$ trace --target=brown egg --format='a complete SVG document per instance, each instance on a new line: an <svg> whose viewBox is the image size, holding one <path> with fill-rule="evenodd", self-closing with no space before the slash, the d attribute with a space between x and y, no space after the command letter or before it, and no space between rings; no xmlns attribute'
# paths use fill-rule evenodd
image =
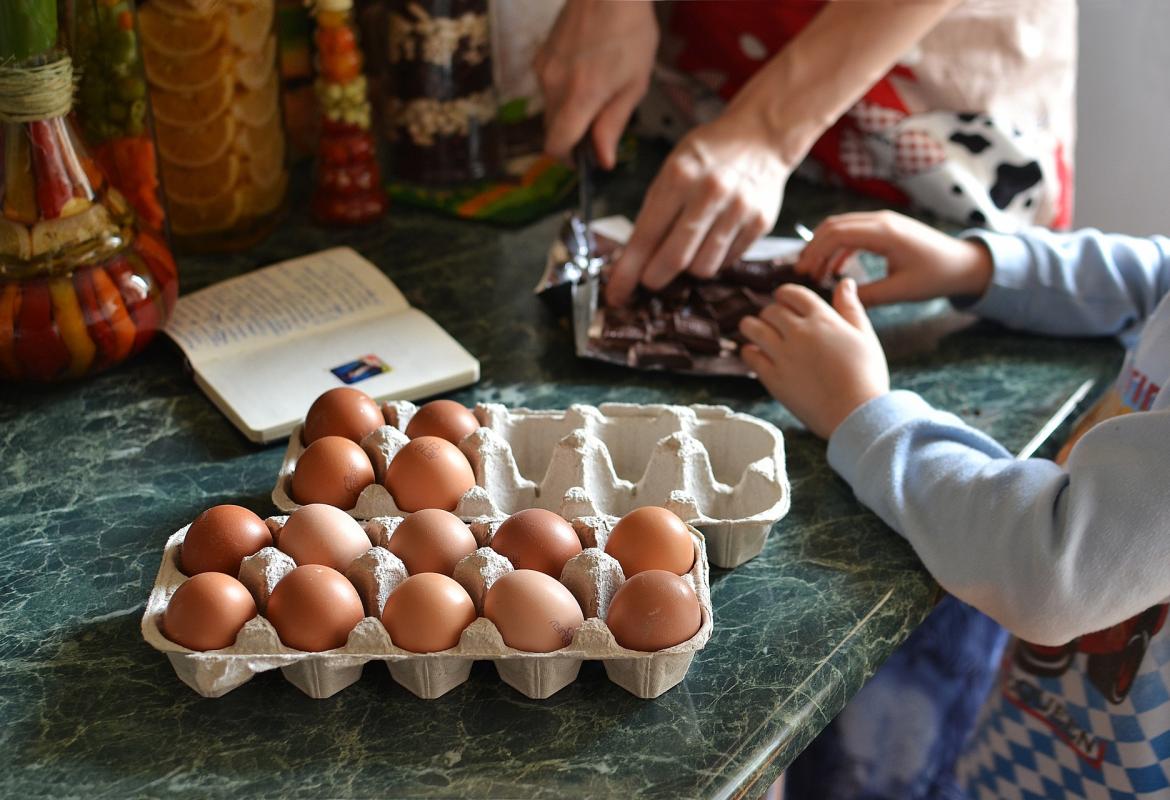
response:
<svg viewBox="0 0 1170 800"><path fill-rule="evenodd" d="M345 438L334 436L327 436L312 443L297 459L292 477L292 497L299 504L323 503L346 509L352 508L364 488L374 482L374 470L369 458L359 445Z"/></svg>
<svg viewBox="0 0 1170 800"><path fill-rule="evenodd" d="M182 583L171 597L163 614L161 627L165 636L172 641L190 649L199 651L218 650L232 645L244 625L258 613L254 600L244 585L234 577L218 572L203 572L192 577Z"/></svg>
<svg viewBox="0 0 1170 800"><path fill-rule="evenodd" d="M250 510L236 505L218 505L203 512L193 521L184 538L180 552L181 570L189 576L205 572L219 572L235 577L239 574L241 560L272 544L272 536L263 520Z"/></svg>
<svg viewBox="0 0 1170 800"><path fill-rule="evenodd" d="M558 580L565 564L572 557L582 552L581 544L571 524L555 513L542 509L535 508L521 511L510 516L500 525L491 541L491 547L510 561L514 568L540 571Z"/></svg>
<svg viewBox="0 0 1170 800"><path fill-rule="evenodd" d="M612 530L604 550L621 564L623 572L627 578L644 571L658 569L682 575L690 571L694 562L694 545L688 526L676 515L663 507L648 506L633 510L622 517Z"/></svg>
<svg viewBox="0 0 1170 800"><path fill-rule="evenodd" d="M411 575L431 572L451 576L458 561L476 550L477 544L467 525L452 513L442 509L423 509L410 514L403 519L390 538L387 548L402 560Z"/></svg>
<svg viewBox="0 0 1170 800"><path fill-rule="evenodd" d="M453 511L464 493L475 485L474 474L465 456L456 446L441 438L430 436L422 436L407 443L392 460L385 475L385 484L399 509L409 512L427 508L437 508Z"/></svg>
<svg viewBox="0 0 1170 800"><path fill-rule="evenodd" d="M543 572L521 569L502 576L489 589L484 599L484 616L494 622L507 646L526 652L553 652L569 645L576 630L585 621L578 602L566 587Z"/></svg>
<svg viewBox="0 0 1170 800"><path fill-rule="evenodd" d="M405 430L406 435L412 439L422 436L436 436L457 445L463 438L472 433L480 427L479 421L472 412L460 404L450 400L443 399L429 402L418 409Z"/></svg>
<svg viewBox="0 0 1170 800"><path fill-rule="evenodd" d="M291 514L279 534L279 548L293 558L298 565L319 564L344 572L355 559L372 547L371 542L358 522L338 508L323 504L311 504L302 507Z"/></svg>
<svg viewBox="0 0 1170 800"><path fill-rule="evenodd" d="M616 592L609 606L606 623L620 646L628 649L647 652L661 650L687 641L697 633L701 626L701 611L697 596L685 579L673 573L662 570L647 570L627 579Z"/></svg>
<svg viewBox="0 0 1170 800"><path fill-rule="evenodd" d="M348 387L339 387L327 391L316 399L307 413L302 433L302 441L306 446L326 436L339 436L358 443L369 433L386 424L382 413L376 402L362 391Z"/></svg>
<svg viewBox="0 0 1170 800"><path fill-rule="evenodd" d="M383 611L382 621L395 645L410 652L424 653L444 651L456 646L462 633L476 618L475 606L465 589L450 577L436 573L426 572L410 576L390 594Z"/></svg>
<svg viewBox="0 0 1170 800"><path fill-rule="evenodd" d="M266 615L285 645L302 651L319 652L344 646L351 631L364 617L362 602L355 588L341 573L329 567L318 565L304 565L296 568L277 583L268 601Z"/></svg>

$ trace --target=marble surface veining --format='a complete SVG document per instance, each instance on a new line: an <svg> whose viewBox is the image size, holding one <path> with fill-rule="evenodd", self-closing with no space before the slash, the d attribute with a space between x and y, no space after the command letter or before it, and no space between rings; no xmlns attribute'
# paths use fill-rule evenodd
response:
<svg viewBox="0 0 1170 800"><path fill-rule="evenodd" d="M654 701L638 700L607 680L600 664L586 664L576 682L547 701L528 700L498 680L490 663L476 664L470 681L437 701L420 701L395 684L382 664L368 664L362 680L329 700L311 701L275 672L264 674L222 699L203 700L176 679L166 658L141 641L138 622L167 536L209 505L232 501L271 514L268 496L284 447L250 445L195 387L173 345L162 339L129 364L82 383L45 388L0 386L0 763L2 797L571 797L714 797L759 795L928 611L937 590L905 543L858 503L827 467L823 447L751 381L680 378L575 360L569 324L529 294L559 220L553 216L523 229L499 229L395 209L384 223L360 231L334 232L312 227L298 206L276 236L249 253L182 259L184 290L326 246L349 243L384 269L409 297L481 359L483 379L454 398L540 407L609 401L723 403L773 421L785 431L794 506L772 533L763 555L733 571L712 570L715 633L681 685ZM1083 381L1115 370L1121 350L1109 341L1050 341L976 323L935 304L875 314L890 351L894 385L918 391L1018 449ZM778 232L866 202L844 193L792 183ZM605 211L633 214L659 154L644 148L639 160L604 185Z"/></svg>

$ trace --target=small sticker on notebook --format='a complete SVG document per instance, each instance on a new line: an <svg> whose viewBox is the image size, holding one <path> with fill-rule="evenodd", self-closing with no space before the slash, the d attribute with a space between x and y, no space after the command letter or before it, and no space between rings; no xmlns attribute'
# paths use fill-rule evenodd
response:
<svg viewBox="0 0 1170 800"><path fill-rule="evenodd" d="M376 355L369 354L329 370L345 384L353 384L391 371L391 367Z"/></svg>

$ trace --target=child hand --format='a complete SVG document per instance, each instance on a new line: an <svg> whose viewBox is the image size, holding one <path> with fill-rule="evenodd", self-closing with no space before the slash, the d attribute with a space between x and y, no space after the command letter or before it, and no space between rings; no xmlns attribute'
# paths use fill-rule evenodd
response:
<svg viewBox="0 0 1170 800"><path fill-rule="evenodd" d="M741 356L773 396L786 407L817 436L827 439L853 411L868 401L889 392L889 376L884 353L858 296L856 282L846 278L836 287L831 308L806 287L794 284L783 285L774 293L775 303L763 309L758 316L748 316L741 321L740 330L752 343L741 347Z"/></svg>
<svg viewBox="0 0 1170 800"><path fill-rule="evenodd" d="M846 258L858 249L885 256L888 266L887 277L862 286L857 291L865 306L932 299L937 297L980 296L985 292L991 280L993 265L989 252L979 242L956 239L917 221L890 211L845 214L828 218L815 230L812 241L805 247L795 268L797 272L806 275L819 282L840 271Z"/></svg>

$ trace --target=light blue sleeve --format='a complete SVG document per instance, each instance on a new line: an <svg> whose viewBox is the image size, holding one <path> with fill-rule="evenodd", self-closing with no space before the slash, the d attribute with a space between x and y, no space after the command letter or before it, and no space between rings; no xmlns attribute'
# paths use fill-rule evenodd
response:
<svg viewBox="0 0 1170 800"><path fill-rule="evenodd" d="M990 615L1019 637L1038 644L1056 645L1122 621L1170 597L1170 508L1166 501L1166 454L1170 452L1170 409L1131 414L1101 423L1086 434L1074 448L1065 469L1048 460L1014 460L1003 447L950 414L934 409L915 393L896 391L870 401L850 415L829 440L828 463L852 486L858 498L910 542L931 574L952 594Z"/></svg>
<svg viewBox="0 0 1170 800"><path fill-rule="evenodd" d="M1130 341L1170 288L1170 239L1163 237L1139 238L1104 234L1092 229L1064 235L1037 228L1022 234L999 234L971 230L962 237L983 242L991 253L994 264L993 281L983 296L965 309L1014 328L1061 336L1115 335Z"/></svg>

